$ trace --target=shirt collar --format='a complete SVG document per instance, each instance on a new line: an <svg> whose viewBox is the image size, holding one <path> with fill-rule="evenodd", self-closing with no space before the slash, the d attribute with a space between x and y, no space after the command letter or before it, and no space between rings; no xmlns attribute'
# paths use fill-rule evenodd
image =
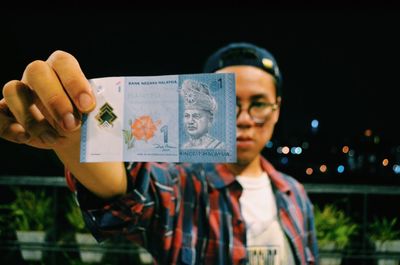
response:
<svg viewBox="0 0 400 265"><path fill-rule="evenodd" d="M274 185L280 192L289 193L290 191L290 186L288 182L285 179L282 173L276 170L270 162L265 159L266 158L261 157L261 165L263 169L268 175L270 178L272 185Z"/></svg>
<svg viewBox="0 0 400 265"><path fill-rule="evenodd" d="M231 184L236 181L234 176L228 169L225 164L205 164L206 176L209 184L213 187L218 189L223 188L230 185Z"/></svg>
<svg viewBox="0 0 400 265"><path fill-rule="evenodd" d="M199 138L190 138L189 141L190 145L193 146L201 146L205 144L210 138L209 134L208 133L204 135Z"/></svg>
<svg viewBox="0 0 400 265"><path fill-rule="evenodd" d="M218 189L226 187L233 183L237 181L235 177L228 169L225 164L205 164L206 175L207 179L211 186ZM262 168L267 174L270 178L271 182L280 192L289 193L290 191L290 186L284 178L283 174L275 169L272 164L263 157L261 157L261 164Z"/></svg>

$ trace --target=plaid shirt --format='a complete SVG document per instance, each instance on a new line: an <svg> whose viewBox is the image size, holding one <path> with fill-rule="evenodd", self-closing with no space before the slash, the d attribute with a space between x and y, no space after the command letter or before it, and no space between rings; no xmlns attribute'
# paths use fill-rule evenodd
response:
<svg viewBox="0 0 400 265"><path fill-rule="evenodd" d="M246 241L246 230L239 203L242 188L239 183L223 164L185 164L136 163L127 165L128 175L128 194L107 202L98 198L73 179L67 171L66 177L71 189L75 190L75 183L80 204L86 224L95 237L99 241L118 235L143 246L152 254L157 264L247 264ZM270 178L274 191L281 225L290 243L297 264L317 264L318 251L313 216L313 207L302 185L292 178L274 169L270 163L262 158L262 167Z"/></svg>

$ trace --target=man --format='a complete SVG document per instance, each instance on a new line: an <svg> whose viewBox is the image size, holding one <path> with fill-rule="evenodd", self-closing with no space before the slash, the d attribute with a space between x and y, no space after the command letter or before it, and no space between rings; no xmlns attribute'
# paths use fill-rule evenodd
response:
<svg viewBox="0 0 400 265"><path fill-rule="evenodd" d="M123 163L79 163L80 122L74 107L80 112L89 112L94 108L95 102L88 83L75 58L68 53L56 51L45 61L35 61L27 66L21 80L10 81L3 88L4 99L0 100L0 136L8 140L41 148L52 148L67 168L66 176L71 188L76 190L86 224L99 242L117 234L145 247L153 256L158 264L315 264L318 258L312 206L303 187L294 179L274 169L272 165L259 154L270 139L278 119L281 100L281 78L275 58L267 51L254 45L245 43L234 43L218 50L205 63L205 72L228 72L236 74L237 116L237 164L189 164L131 163L125 167Z"/></svg>
<svg viewBox="0 0 400 265"><path fill-rule="evenodd" d="M209 134L209 130L211 129L214 119L214 115L217 110L217 103L215 99L211 94L207 85L203 83L192 80L185 80L182 85L181 93L184 103L184 116L183 114L185 129L190 139L182 145L184 149L219 149L224 148L224 144L220 141Z"/></svg>

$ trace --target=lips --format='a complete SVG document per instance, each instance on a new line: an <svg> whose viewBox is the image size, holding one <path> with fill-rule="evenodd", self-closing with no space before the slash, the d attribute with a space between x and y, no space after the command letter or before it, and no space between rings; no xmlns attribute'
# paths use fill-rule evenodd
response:
<svg viewBox="0 0 400 265"><path fill-rule="evenodd" d="M243 136L238 136L237 139L239 141L252 141L252 138L251 137Z"/></svg>
<svg viewBox="0 0 400 265"><path fill-rule="evenodd" d="M240 148L247 148L252 146L253 144L254 146L254 141L251 137L247 136L238 136L237 139L237 147Z"/></svg>

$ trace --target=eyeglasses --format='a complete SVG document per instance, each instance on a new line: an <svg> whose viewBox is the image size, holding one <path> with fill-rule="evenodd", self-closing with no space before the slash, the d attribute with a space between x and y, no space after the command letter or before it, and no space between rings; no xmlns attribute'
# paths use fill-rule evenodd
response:
<svg viewBox="0 0 400 265"><path fill-rule="evenodd" d="M266 122L270 115L273 111L277 110L278 106L278 104L276 103L260 102L252 102L248 108L247 107L247 111L252 120L257 124L262 124ZM241 104L237 103L236 109L236 113L237 117L238 118L242 110L243 110Z"/></svg>

